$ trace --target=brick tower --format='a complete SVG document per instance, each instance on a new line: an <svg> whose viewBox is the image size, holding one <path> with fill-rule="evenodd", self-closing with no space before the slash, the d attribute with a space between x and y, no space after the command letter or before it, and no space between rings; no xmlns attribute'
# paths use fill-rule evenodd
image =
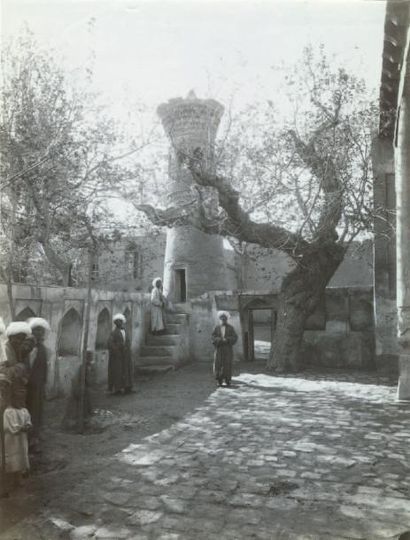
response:
<svg viewBox="0 0 410 540"><path fill-rule="evenodd" d="M171 144L169 154L169 185L168 202L170 206L182 207L186 205L191 208L197 199L192 176L181 157L200 153L208 170L212 170L214 163L214 145L216 134L223 112L223 106L214 100L200 100L191 90L186 99L172 99L158 107L158 114ZM168 230L167 237L164 270L164 291L173 302L182 302L211 290L222 290L226 288L226 267L224 259L223 239L216 235L208 235L190 226L180 226Z"/></svg>

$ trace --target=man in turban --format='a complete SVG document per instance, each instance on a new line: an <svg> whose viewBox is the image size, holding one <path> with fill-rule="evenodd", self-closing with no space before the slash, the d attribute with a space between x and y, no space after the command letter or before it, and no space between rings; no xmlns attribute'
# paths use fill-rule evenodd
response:
<svg viewBox="0 0 410 540"><path fill-rule="evenodd" d="M29 377L27 391L27 408L30 414L33 427L30 437L30 446L33 451L39 450L39 439L43 416L43 408L45 396L45 387L47 379L47 350L44 344L46 333L51 329L48 323L45 319L38 317L33 317L27 321L32 331L34 342L34 346L33 350L26 360L26 364L29 370Z"/></svg>
<svg viewBox="0 0 410 540"><path fill-rule="evenodd" d="M215 348L214 359L214 364L213 368L215 377L219 385L222 386L224 380L227 386L230 386L232 375L233 351L233 346L236 342L238 338L233 326L228 323L229 314L224 311L217 314L221 324L216 326L212 334L212 342Z"/></svg>
<svg viewBox="0 0 410 540"><path fill-rule="evenodd" d="M152 283L153 287L151 293L151 332L155 335L159 335L165 333L165 323L164 312L166 301L163 292L162 280L159 277L154 279Z"/></svg>
<svg viewBox="0 0 410 540"><path fill-rule="evenodd" d="M7 341L5 345L6 361L8 366L12 366L16 364L21 361L22 353L22 345L24 341L27 337L32 335L32 332L28 323L24 322L11 322L6 329L6 333Z"/></svg>
<svg viewBox="0 0 410 540"><path fill-rule="evenodd" d="M132 371L131 354L130 339L125 328L126 319L125 316L119 313L113 317L114 328L111 333L108 343L109 354L108 373L108 390L116 395L132 392L132 382L133 376Z"/></svg>

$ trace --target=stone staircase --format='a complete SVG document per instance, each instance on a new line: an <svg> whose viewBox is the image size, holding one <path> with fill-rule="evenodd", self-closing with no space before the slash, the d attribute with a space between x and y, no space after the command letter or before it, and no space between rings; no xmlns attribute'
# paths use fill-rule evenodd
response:
<svg viewBox="0 0 410 540"><path fill-rule="evenodd" d="M146 374L150 375L163 373L172 370L178 369L184 362L180 355L181 347L181 334L182 330L187 324L188 315L178 310L174 313L166 313L166 333L162 335L154 335L147 333L144 345L141 350L136 367L137 374Z"/></svg>

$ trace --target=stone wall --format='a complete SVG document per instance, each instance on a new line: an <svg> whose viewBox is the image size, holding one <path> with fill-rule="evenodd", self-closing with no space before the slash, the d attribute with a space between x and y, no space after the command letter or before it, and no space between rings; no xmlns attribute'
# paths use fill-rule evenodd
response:
<svg viewBox="0 0 410 540"><path fill-rule="evenodd" d="M372 369L376 367L375 358L373 299L373 292L371 288L327 288L325 300L307 322L301 354L301 365L339 368Z"/></svg>
<svg viewBox="0 0 410 540"><path fill-rule="evenodd" d="M242 286L238 285L238 289L247 290L263 290L270 291L279 289L283 278L293 267L293 261L285 254L277 250L270 250L254 245L249 245L247 256L238 257L236 263L238 267L242 266ZM373 263L372 242L368 240L364 242L355 242L349 248L343 261L329 283L329 287L368 287L373 286Z"/></svg>
<svg viewBox="0 0 410 540"><path fill-rule="evenodd" d="M166 240L166 234L157 234L123 239L113 242L98 255L93 282L95 288L126 292L148 292L154 278L158 276L162 278ZM82 283L87 283L87 264L83 265L80 278Z"/></svg>
<svg viewBox="0 0 410 540"><path fill-rule="evenodd" d="M301 365L353 369L371 369L375 367L374 352L373 292L371 288L327 288L325 299L317 310L307 321L301 355ZM238 331L239 341L235 348L236 360L245 360L246 335L249 330L247 326L247 310L265 308L277 309L277 293L268 294L255 291L242 294L231 292L214 292L193 300L189 303L190 321L191 356L194 360L212 362L213 350L210 337L213 329L218 322L217 315L218 310L228 310L231 315L230 322ZM270 328L266 327L266 335L270 336Z"/></svg>
<svg viewBox="0 0 410 540"><path fill-rule="evenodd" d="M14 285L13 294L15 299L16 319L23 320L31 316L41 316L49 321L51 328L46 344L49 351L47 390L49 396L68 393L72 376L81 363L80 354L86 293L85 289L54 287L37 287L25 285ZM127 293L108 291L93 290L88 341L88 350L93 351L94 363L94 377L99 382L105 382L107 378L108 353L100 335L105 332L105 345L108 338L107 329L107 316L102 314L108 314L108 322L110 331L112 316L119 311L126 315L128 330L131 335L133 360L135 364L147 330L145 313L149 311L149 295L140 293ZM10 313L5 284L0 286L0 313L7 324L10 320Z"/></svg>

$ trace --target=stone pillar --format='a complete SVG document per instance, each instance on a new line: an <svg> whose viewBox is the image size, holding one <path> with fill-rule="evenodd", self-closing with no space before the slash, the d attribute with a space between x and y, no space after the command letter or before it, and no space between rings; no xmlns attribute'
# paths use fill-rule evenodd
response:
<svg viewBox="0 0 410 540"><path fill-rule="evenodd" d="M400 371L397 398L401 399L410 400L410 71L409 60L403 68L404 73L403 88L398 123L396 151L396 186L397 208L397 302L399 357L399 367Z"/></svg>
<svg viewBox="0 0 410 540"><path fill-rule="evenodd" d="M207 169L212 171L214 167L214 145L216 134L223 112L223 106L213 100L200 100L191 91L186 99L177 98L159 106L158 113L171 144L169 154L169 182L168 205L191 210L193 205L199 205L198 192L194 184L191 174L186 165L186 156L201 156ZM168 230L164 265L164 291L173 302L184 301L181 297L181 288L184 281L187 300L199 296L208 291L226 289L226 267L224 259L223 239L216 235L208 235L190 226L172 228ZM206 198L208 206L215 204L215 194L208 190L201 190L202 196Z"/></svg>
<svg viewBox="0 0 410 540"><path fill-rule="evenodd" d="M393 143L390 137L380 136L373 140L372 158L374 182L373 186L375 215L374 226L373 260L374 266L374 308L375 330L375 359L378 372L397 373L397 360L398 356L397 335L396 286L396 243L395 234L396 208L395 185L394 150Z"/></svg>

